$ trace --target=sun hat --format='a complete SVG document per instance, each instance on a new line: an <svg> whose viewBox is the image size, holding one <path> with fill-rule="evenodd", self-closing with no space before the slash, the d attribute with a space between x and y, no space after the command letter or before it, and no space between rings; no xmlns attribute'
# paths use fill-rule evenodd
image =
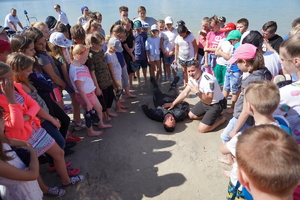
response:
<svg viewBox="0 0 300 200"><path fill-rule="evenodd" d="M168 16L165 18L165 24L173 24L173 20L172 17Z"/></svg>
<svg viewBox="0 0 300 200"><path fill-rule="evenodd" d="M112 39L111 37L108 43L108 44L118 52L122 52L123 50L122 45L120 40L114 37L112 37Z"/></svg>
<svg viewBox="0 0 300 200"><path fill-rule="evenodd" d="M226 26L219 30L222 32L225 32L229 31L236 30L236 25L235 24L230 22L231 23L228 23L225 25Z"/></svg>
<svg viewBox="0 0 300 200"><path fill-rule="evenodd" d="M63 33L57 32L55 32L51 34L50 37L49 41L53 44L61 47L68 47L72 45L72 41L68 40Z"/></svg>
<svg viewBox="0 0 300 200"><path fill-rule="evenodd" d="M264 41L263 37L260 32L256 31L251 31L243 38L242 43L243 44L247 43L252 44L257 47L262 45Z"/></svg>
<svg viewBox="0 0 300 200"><path fill-rule="evenodd" d="M151 31L158 31L158 26L155 24L154 23L151 27Z"/></svg>
<svg viewBox="0 0 300 200"><path fill-rule="evenodd" d="M81 7L82 15L83 13L85 8L89 8L86 6L82 6L84 7Z"/></svg>
<svg viewBox="0 0 300 200"><path fill-rule="evenodd" d="M134 22L134 29L138 29L142 28L142 24L141 21L138 20Z"/></svg>
<svg viewBox="0 0 300 200"><path fill-rule="evenodd" d="M251 59L255 57L256 53L257 47L254 46L254 45L246 43L247 44L243 44L236 49L233 55L227 62L227 64L231 64L235 63L238 59Z"/></svg>
<svg viewBox="0 0 300 200"><path fill-rule="evenodd" d="M1 39L0 40L0 52L7 51L11 51L11 47L9 42L5 40Z"/></svg>
<svg viewBox="0 0 300 200"><path fill-rule="evenodd" d="M232 30L228 35L226 39L224 40L227 41L233 39L240 39L242 35L242 33L240 31L236 30Z"/></svg>
<svg viewBox="0 0 300 200"><path fill-rule="evenodd" d="M150 28L150 25L147 23L143 23L142 26L142 28L146 28L144 29L149 28Z"/></svg>

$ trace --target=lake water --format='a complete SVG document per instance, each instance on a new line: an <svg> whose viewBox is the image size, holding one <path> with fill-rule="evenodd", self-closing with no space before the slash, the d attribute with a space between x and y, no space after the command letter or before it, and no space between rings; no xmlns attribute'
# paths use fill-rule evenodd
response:
<svg viewBox="0 0 300 200"><path fill-rule="evenodd" d="M282 36L286 35L290 31L292 21L300 16L299 10L300 6L300 0L246 0L242 1L238 0L186 0L154 0L150 1L132 0L89 0L85 3L81 0L0 0L0 18L2 21L0 25L3 25L5 16L8 14L11 8L17 9L17 14L23 25L26 25L26 18L22 11L27 10L29 17L35 17L40 21L45 21L46 17L51 15L57 18L57 14L53 8L56 3L60 5L62 10L67 14L71 25L76 24L78 18L81 14L81 6L88 6L91 11L97 11L103 14L103 19L102 25L107 34L111 25L120 18L118 8L123 5L129 7L129 18L133 18L137 16L137 8L141 5L146 7L147 11L147 15L159 19L163 19L167 16L171 16L175 21L184 20L188 28L195 34L199 31L200 27L201 19L206 16L210 17L215 14L218 16L225 16L227 20L226 23L231 22L235 22L241 18L247 18L250 23L249 30L261 30L262 25L266 22L272 20L277 22L278 26L277 33Z"/></svg>

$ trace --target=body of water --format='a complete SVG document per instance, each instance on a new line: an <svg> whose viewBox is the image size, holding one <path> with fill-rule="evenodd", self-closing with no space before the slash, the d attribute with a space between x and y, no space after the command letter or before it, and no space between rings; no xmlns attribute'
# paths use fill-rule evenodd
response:
<svg viewBox="0 0 300 200"><path fill-rule="evenodd" d="M201 29L201 19L204 17L210 17L214 15L227 17L226 23L231 22L235 22L241 18L247 18L250 23L249 30L261 30L262 25L268 21L276 21L278 25L277 33L282 36L286 35L290 31L292 21L296 18L300 17L299 11L300 5L300 0L246 0L242 1L238 0L186 0L152 0L147 1L135 0L115 0L109 1L105 0L89 0L84 2L79 0L0 0L0 18L2 21L1 25L3 26L5 17L9 12L11 8L17 9L17 14L23 25L26 25L26 19L23 11L27 10L29 17L35 17L40 21L45 21L46 17L51 15L57 18L57 14L53 8L54 4L59 4L61 8L68 16L70 24L73 25L77 23L77 19L81 16L81 12L80 8L87 5L91 11L97 11L103 14L103 18L102 25L107 34L111 25L120 18L118 8L123 5L129 7L129 18L137 17L137 8L140 6L145 6L147 10L147 16L153 17L157 19L163 19L167 16L171 16L175 21L184 20L187 26L195 35ZM31 22L36 20L31 19Z"/></svg>

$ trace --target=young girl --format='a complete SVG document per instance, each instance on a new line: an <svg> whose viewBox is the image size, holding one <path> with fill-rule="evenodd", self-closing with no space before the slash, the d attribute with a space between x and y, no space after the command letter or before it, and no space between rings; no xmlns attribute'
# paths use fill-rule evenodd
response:
<svg viewBox="0 0 300 200"><path fill-rule="evenodd" d="M201 22L202 28L203 29L198 32L198 59L200 64L202 61L203 55L204 57L204 48L206 44L206 38L207 34L209 31L209 19L208 17L204 17Z"/></svg>
<svg viewBox="0 0 300 200"><path fill-rule="evenodd" d="M150 75L151 77L155 77L155 78L157 82L159 78L163 78L161 77L162 73L161 71L160 52L160 39L158 36L159 31L158 30L158 26L155 24L154 23L151 27L151 32L150 30L151 35L152 36L147 38L145 47L146 51L147 58L150 65ZM155 72L156 70L156 74L155 76Z"/></svg>
<svg viewBox="0 0 300 200"><path fill-rule="evenodd" d="M71 57L73 61L70 66L69 73L70 79L76 94L75 95L76 100L79 102L86 111L86 113L92 111L93 107L95 109L100 120L98 124L99 129L107 128L111 128L112 126L108 124L103 124L102 113L102 107L97 98L95 94L95 86L92 78L87 66L84 65L88 58L89 50L83 45L78 44L71 47ZM88 136L100 136L104 131L94 131L92 126L88 125L86 119L86 124L88 128Z"/></svg>
<svg viewBox="0 0 300 200"><path fill-rule="evenodd" d="M40 126L40 122L36 115L40 108L38 104L23 90L21 85L12 81L13 73L10 66L0 62L0 69L1 67L0 75L1 81L0 104L3 108L6 114L5 117L6 121L5 135L10 138L29 142L35 150L38 156L46 152L54 159L54 165L61 179L63 187L65 187L79 183L84 179L84 175L78 175L70 178L68 175L65 163L63 150L62 150L48 133ZM49 189L41 182L41 178L39 176L39 183L41 188L44 193L47 193Z"/></svg>
<svg viewBox="0 0 300 200"><path fill-rule="evenodd" d="M89 69L96 88L95 92L99 101L100 101L103 108L104 119L108 121L110 120L110 117L116 117L117 115L111 112L111 108L113 101L115 97L113 89L114 89L113 81L108 67L105 59L104 52L102 48L104 43L105 38L100 32L95 32L87 36L86 41L87 45L91 46L90 50L86 64ZM104 101L101 100L104 99Z"/></svg>
<svg viewBox="0 0 300 200"><path fill-rule="evenodd" d="M19 140L9 139L4 136L5 122L3 118L4 113L2 108L0 106L0 161L1 165L0 174L0 191L2 199L24 199L29 200L33 199L42 200L43 194L36 180L39 175L39 166L37 156L35 150L27 143ZM27 150L30 155L30 162L28 168L17 155L15 151L12 151L10 146L19 147Z"/></svg>
<svg viewBox="0 0 300 200"><path fill-rule="evenodd" d="M177 58L179 58L179 64L182 66L183 70L183 79L184 77L183 84L184 82L183 88L185 88L188 81L187 67L187 62L198 59L198 53L196 40L193 34L189 31L185 25L179 25L177 29L179 35L176 37L175 42L175 57L173 62L174 64L176 63L177 65Z"/></svg>
<svg viewBox="0 0 300 200"><path fill-rule="evenodd" d="M156 24L157 24L158 28L158 36L161 40L162 35L161 35L164 30L165 32L165 21L161 19L159 20L158 20ZM163 53L161 47L159 47L160 49L160 63L161 67L164 62L164 58ZM164 79L167 80L167 71L166 73L165 65L163 65L164 73ZM162 75L162 69L160 73L161 74L161 78L163 78Z"/></svg>
<svg viewBox="0 0 300 200"><path fill-rule="evenodd" d="M209 19L209 24L212 30L207 34L205 47L204 50L204 69L202 69L211 74L213 74L212 70L213 70L216 64L216 60L215 51L216 50L221 39L225 38L225 36L224 32L221 32L220 29L220 25L218 19L219 18L215 15Z"/></svg>
<svg viewBox="0 0 300 200"><path fill-rule="evenodd" d="M86 34L90 34L94 32L95 31L99 32L103 29L102 28L101 24L94 20L90 20L87 24L85 28Z"/></svg>
<svg viewBox="0 0 300 200"><path fill-rule="evenodd" d="M165 18L165 22L166 26L165 30L161 32L160 39L161 37L161 42L160 47L163 53L164 66L164 70L167 76L167 80L170 81L171 79L171 70L170 65L173 63L174 59L175 43L175 39L178 35L178 33L176 29L172 27L173 23L173 19L169 16ZM172 69L173 77L175 78L177 75L177 73L173 67Z"/></svg>

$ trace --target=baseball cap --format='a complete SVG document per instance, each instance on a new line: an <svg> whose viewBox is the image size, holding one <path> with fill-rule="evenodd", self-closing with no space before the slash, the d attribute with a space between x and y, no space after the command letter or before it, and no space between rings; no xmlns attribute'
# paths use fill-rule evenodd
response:
<svg viewBox="0 0 300 200"><path fill-rule="evenodd" d="M240 31L236 30L232 30L228 35L226 39L224 40L227 41L231 39L240 39L242 35Z"/></svg>
<svg viewBox="0 0 300 200"><path fill-rule="evenodd" d="M142 28L142 24L141 21L138 20L134 22L134 29L137 29Z"/></svg>
<svg viewBox="0 0 300 200"><path fill-rule="evenodd" d="M173 20L172 17L168 16L165 18L165 24L173 24Z"/></svg>
<svg viewBox="0 0 300 200"><path fill-rule="evenodd" d="M68 40L63 33L57 32L55 32L51 34L50 37L49 41L53 44L61 47L68 47L72 45L72 41Z"/></svg>
<svg viewBox="0 0 300 200"><path fill-rule="evenodd" d="M122 52L123 50L121 42L119 39L112 37L114 38L110 38L109 42L108 42L110 46L116 50L118 52Z"/></svg>
<svg viewBox="0 0 300 200"><path fill-rule="evenodd" d="M225 25L226 26L221 29L220 30L220 31L225 32L229 31L236 30L236 25L233 23L228 23Z"/></svg>
<svg viewBox="0 0 300 200"><path fill-rule="evenodd" d="M223 16L221 16L217 19L221 22L225 22L224 23L226 22L226 18Z"/></svg>
<svg viewBox="0 0 300 200"><path fill-rule="evenodd" d="M158 31L158 26L155 24L154 23L151 27L151 31Z"/></svg>
<svg viewBox="0 0 300 200"><path fill-rule="evenodd" d="M186 24L185 23L183 20L179 20L178 22L177 20L177 26L181 26Z"/></svg>
<svg viewBox="0 0 300 200"><path fill-rule="evenodd" d="M4 32L2 31L5 30L9 29L9 27L4 27L0 26L0 33Z"/></svg>
<svg viewBox="0 0 300 200"><path fill-rule="evenodd" d="M243 44L247 43L252 44L257 47L262 45L264 40L263 37L260 32L256 31L251 31L243 38L242 43Z"/></svg>
<svg viewBox="0 0 300 200"><path fill-rule="evenodd" d="M148 23L143 23L142 26L142 28L150 28L150 27Z"/></svg>
<svg viewBox="0 0 300 200"><path fill-rule="evenodd" d="M231 64L235 63L238 59L251 59L255 57L256 53L257 47L254 46L254 45L246 43L239 46L235 51L233 55L227 62L227 64Z"/></svg>
<svg viewBox="0 0 300 200"><path fill-rule="evenodd" d="M1 39L0 40L0 52L7 51L11 51L11 47L9 42L5 40Z"/></svg>

